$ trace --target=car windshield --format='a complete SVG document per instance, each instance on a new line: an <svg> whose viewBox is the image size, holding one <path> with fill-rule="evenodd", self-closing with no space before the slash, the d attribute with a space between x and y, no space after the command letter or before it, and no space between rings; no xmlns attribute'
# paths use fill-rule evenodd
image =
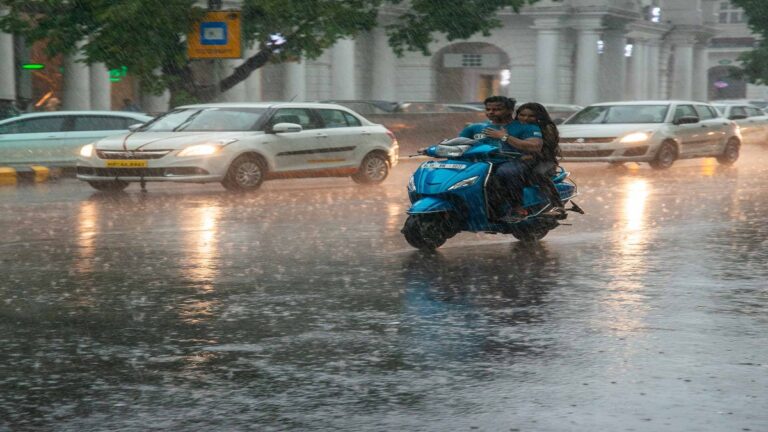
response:
<svg viewBox="0 0 768 432"><path fill-rule="evenodd" d="M670 105L599 105L587 107L582 110L565 122L567 124L613 124L636 123L663 123Z"/></svg>
<svg viewBox="0 0 768 432"><path fill-rule="evenodd" d="M209 108L192 108L180 109L171 111L143 126L139 131L146 132L174 132L181 131L190 132L213 131L243 131L254 130L254 126L267 110L266 108L253 108L211 107Z"/></svg>

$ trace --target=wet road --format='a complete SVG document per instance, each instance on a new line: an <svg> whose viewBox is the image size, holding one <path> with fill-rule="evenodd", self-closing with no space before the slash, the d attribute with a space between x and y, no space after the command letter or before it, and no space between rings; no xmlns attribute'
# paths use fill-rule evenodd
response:
<svg viewBox="0 0 768 432"><path fill-rule="evenodd" d="M644 167L608 168L604 165L567 165L579 184L586 215L572 217L535 247L523 246L510 237L460 233L432 256L413 251L399 233L407 206L405 184L415 164L401 164L383 186L365 188L344 179L296 180L267 183L259 193L246 196L227 194L220 186L151 185L145 195L134 185L117 197L96 193L73 179L0 190L0 430L205 430L314 431L768 431L768 184L768 148L746 148L737 166L723 170L714 160L683 161L664 173Z"/></svg>

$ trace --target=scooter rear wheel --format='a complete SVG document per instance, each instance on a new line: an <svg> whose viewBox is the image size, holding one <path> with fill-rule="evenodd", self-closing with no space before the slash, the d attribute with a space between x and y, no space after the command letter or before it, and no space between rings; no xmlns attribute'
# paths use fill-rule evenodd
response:
<svg viewBox="0 0 768 432"><path fill-rule="evenodd" d="M536 242L544 238L552 228L557 225L556 221L554 226L546 224L542 221L536 221L540 223L535 223L525 226L518 227L510 232L515 238L522 242Z"/></svg>
<svg viewBox="0 0 768 432"><path fill-rule="evenodd" d="M401 231L409 244L417 249L426 250L433 250L441 246L453 234L449 231L443 215L438 214L409 215Z"/></svg>

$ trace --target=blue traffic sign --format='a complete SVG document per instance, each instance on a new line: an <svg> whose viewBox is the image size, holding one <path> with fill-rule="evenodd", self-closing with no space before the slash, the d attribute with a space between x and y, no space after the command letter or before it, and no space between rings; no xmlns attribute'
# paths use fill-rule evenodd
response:
<svg viewBox="0 0 768 432"><path fill-rule="evenodd" d="M225 22L202 22L200 25L200 41L201 45L227 45L228 41L227 26Z"/></svg>

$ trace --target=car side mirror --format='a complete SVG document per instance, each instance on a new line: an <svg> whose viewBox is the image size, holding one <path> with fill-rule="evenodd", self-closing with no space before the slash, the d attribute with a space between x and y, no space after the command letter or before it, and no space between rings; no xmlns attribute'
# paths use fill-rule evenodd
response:
<svg viewBox="0 0 768 432"><path fill-rule="evenodd" d="M728 118L731 120L739 120L746 119L747 117L747 115L739 114L734 114L736 115L732 115Z"/></svg>
<svg viewBox="0 0 768 432"><path fill-rule="evenodd" d="M293 123L278 123L270 128L269 132L274 133L293 133L300 132L303 130L301 125Z"/></svg>
<svg viewBox="0 0 768 432"><path fill-rule="evenodd" d="M130 132L134 132L140 128L143 124L139 123L137 124L133 124L128 126L128 129Z"/></svg>
<svg viewBox="0 0 768 432"><path fill-rule="evenodd" d="M698 123L699 122L699 118L694 116L683 116L673 121L673 124L677 125L688 124Z"/></svg>

